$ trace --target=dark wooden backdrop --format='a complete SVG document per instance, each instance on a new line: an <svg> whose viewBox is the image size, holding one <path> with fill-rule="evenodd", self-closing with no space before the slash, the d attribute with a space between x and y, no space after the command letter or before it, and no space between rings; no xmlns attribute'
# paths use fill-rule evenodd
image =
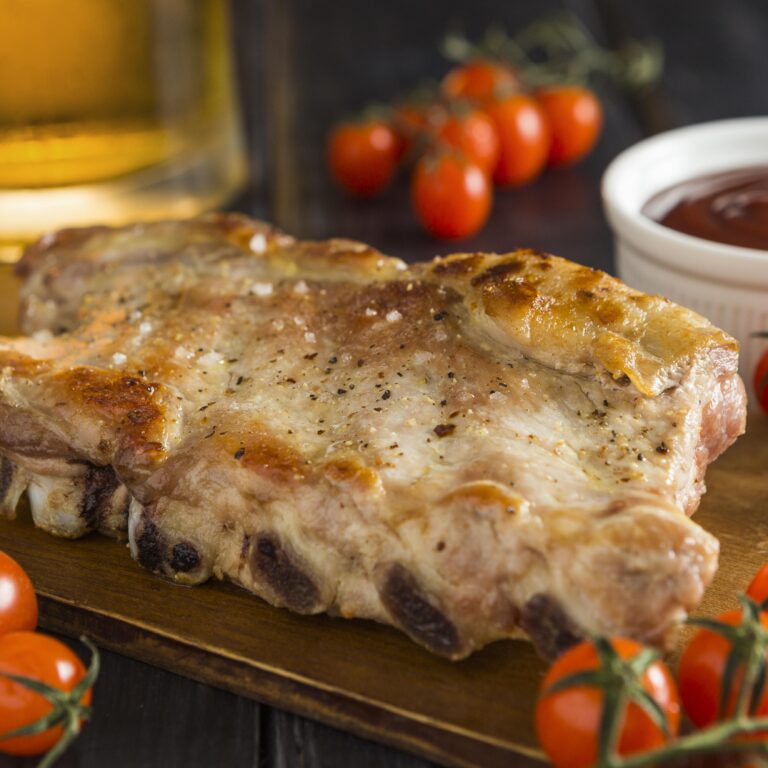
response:
<svg viewBox="0 0 768 768"><path fill-rule="evenodd" d="M408 260L427 258L447 248L422 234L410 214L404 178L376 203L357 203L337 193L326 176L323 159L325 134L333 121L371 101L388 99L424 79L441 77L447 66L437 50L445 31L460 29L477 37L489 24L503 24L514 30L546 11L566 7L575 12L602 43L614 45L627 36L658 38L665 48L666 68L660 88L642 98L631 98L606 85L601 88L606 110L605 132L595 152L579 167L550 173L525 189L500 193L488 228L459 249L500 250L521 244L547 250L593 266L611 269L611 237L600 208L599 179L608 162L622 149L656 130L694 122L768 112L768 4L763 0L538 0L378 0L232 0L237 63L252 173L248 189L233 207L268 219L303 237L346 236L361 239ZM95 717L76 745L59 763L62 768L262 768L326 768L369 767L426 768L424 761L106 652L101 677L95 692ZM0 757L0 768L28 768L35 761Z"/></svg>

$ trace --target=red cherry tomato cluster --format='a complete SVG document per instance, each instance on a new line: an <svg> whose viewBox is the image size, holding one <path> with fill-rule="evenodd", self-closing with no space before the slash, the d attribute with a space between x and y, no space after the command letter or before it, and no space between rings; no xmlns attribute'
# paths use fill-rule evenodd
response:
<svg viewBox="0 0 768 768"><path fill-rule="evenodd" d="M5 553L0 552L0 752L13 755L36 755L50 751L52 760L74 738L79 729L78 716L87 714L92 694L90 684L98 671L98 661L87 671L78 657L65 645L51 637L35 632L38 615L37 599L30 579L18 563ZM11 676L25 678L48 687L47 695L33 689L22 681L14 680ZM51 716L55 719L49 727L37 732L33 724ZM26 733L14 736L7 735L24 728Z"/></svg>
<svg viewBox="0 0 768 768"><path fill-rule="evenodd" d="M619 717L614 751L622 758L648 752L648 764L661 765L674 757L691 756L703 752L701 744L714 738L700 730L678 740L682 709L697 730L731 723L732 729L722 733L722 748L740 739L764 741L768 738L768 689L761 681L762 671L755 675L754 688L745 693L739 712L739 691L750 657L760 671L768 662L768 564L755 575L746 593L748 598L740 608L727 611L711 621L699 621L703 625L690 639L681 654L676 681L666 663L649 655L649 649L634 641L618 636L602 642L613 658L607 664L599 651L599 641L586 641L568 650L553 663L541 685L535 716L536 729L540 744L556 768L590 768L605 754L601 726L611 671L622 665L619 675L634 676L632 695ZM650 697L653 707L643 706L642 696ZM751 731L743 726L753 719ZM633 662L638 665L633 672L629 667Z"/></svg>
<svg viewBox="0 0 768 768"><path fill-rule="evenodd" d="M411 200L417 217L427 231L441 239L461 239L476 233L485 223L492 208L493 184L504 187L525 185L537 178L546 166L567 166L580 160L594 147L602 127L602 106L593 92L584 86L564 85L525 91L516 72L509 65L479 58L457 66L444 77L439 94L423 103L406 103L395 106L386 119L375 118L335 125L328 140L328 160L331 174L340 186L357 197L372 197L387 188L401 165L411 165Z"/></svg>

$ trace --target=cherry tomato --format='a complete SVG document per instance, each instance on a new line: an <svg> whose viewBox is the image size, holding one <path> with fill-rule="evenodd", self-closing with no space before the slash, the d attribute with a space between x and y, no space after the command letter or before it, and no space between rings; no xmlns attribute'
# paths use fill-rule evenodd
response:
<svg viewBox="0 0 768 768"><path fill-rule="evenodd" d="M478 231L489 217L492 201L492 189L488 177L479 166L456 152L444 152L423 157L415 167L411 182L412 203L417 216L425 228L435 236L446 239L467 237Z"/></svg>
<svg viewBox="0 0 768 768"><path fill-rule="evenodd" d="M745 593L759 604L768 599L768 564L765 564L755 575Z"/></svg>
<svg viewBox="0 0 768 768"><path fill-rule="evenodd" d="M444 142L462 152L466 157L474 162L488 174L492 174L498 161L499 153L499 140L494 123L488 115L482 111L474 109L460 114L450 114L440 127L438 135Z"/></svg>
<svg viewBox="0 0 768 768"><path fill-rule="evenodd" d="M533 98L524 94L516 94L506 98L489 102L484 108L495 123L499 140L499 158L494 174L494 180L501 185L521 185L533 180L543 170L549 152L551 137L549 125L541 108Z"/></svg>
<svg viewBox="0 0 768 768"><path fill-rule="evenodd" d="M334 128L329 138L328 147L328 161L331 172L335 180L350 193L362 197L374 196L387 186L393 178L396 167L399 148L397 138L391 127L382 121L375 120L361 123L343 123Z"/></svg>
<svg viewBox="0 0 768 768"><path fill-rule="evenodd" d="M753 381L754 390L761 408L768 414L768 349L762 355L754 372Z"/></svg>
<svg viewBox="0 0 768 768"><path fill-rule="evenodd" d="M29 724L48 714L52 709L51 703L41 695L2 676L7 673L29 677L64 691L71 691L86 673L82 662L68 647L48 636L31 632L13 632L0 637L0 735ZM57 726L34 735L4 739L0 738L0 752L17 755L36 755L47 751L62 737L63 727ZM91 689L83 695L82 703L88 705L91 700Z"/></svg>
<svg viewBox="0 0 768 768"><path fill-rule="evenodd" d="M540 90L536 95L536 99L546 114L551 127L552 137L548 159L548 164L552 166L565 166L575 163L589 153L595 144L601 131L603 120L603 111L600 102L592 91L586 88L577 86L560 86Z"/></svg>
<svg viewBox="0 0 768 768"><path fill-rule="evenodd" d="M681 697L688 716L695 725L700 728L714 723L718 718L723 674L731 646L730 641L717 633L706 629L700 629L686 646L681 657L678 672ZM740 623L742 615L741 609L734 609L717 616L718 620L730 625L736 625ZM765 691L757 708L758 717L768 715L768 690ZM726 715L733 714L738 677L736 675ZM768 614L761 614L761 624L768 629Z"/></svg>
<svg viewBox="0 0 768 768"><path fill-rule="evenodd" d="M19 630L34 630L37 624L38 614L37 600L32 583L26 573L18 563L7 554L0 552L0 635Z"/></svg>
<svg viewBox="0 0 768 768"><path fill-rule="evenodd" d="M556 768L586 768L595 764L598 752L598 738L603 699L603 693L595 687L579 686L548 694L547 688L562 678L578 672L595 669L600 661L592 642L584 642L567 651L554 662L543 681L535 715L537 734L542 747ZM629 702L619 736L618 751L623 756L660 747L667 741L664 733L635 702ZM680 719L680 708L677 690L670 671L662 661L655 661L648 668L642 678L644 688L656 701L663 710L671 736L677 735ZM610 643L623 660L633 658L643 649L643 645L627 639L613 638Z"/></svg>
<svg viewBox="0 0 768 768"><path fill-rule="evenodd" d="M496 97L506 96L519 86L519 81L512 68L502 63L481 59L477 59L457 66L450 70L441 83L441 92L447 99L464 99L472 101L483 102Z"/></svg>

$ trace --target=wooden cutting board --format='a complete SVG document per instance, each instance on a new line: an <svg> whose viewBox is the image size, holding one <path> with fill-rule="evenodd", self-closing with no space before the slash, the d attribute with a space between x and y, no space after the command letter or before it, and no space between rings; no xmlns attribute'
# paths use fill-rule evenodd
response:
<svg viewBox="0 0 768 768"><path fill-rule="evenodd" d="M546 764L536 746L532 720L533 703L545 666L526 642L501 641L456 664L431 655L394 630L368 622L300 616L275 608L231 585L214 583L195 588L178 587L151 575L132 561L125 545L94 535L75 542L58 540L34 528L25 512L14 522L0 521L0 548L15 556L31 575L41 598L41 626L74 637L85 633L103 647L234 692L415 753L451 766L524 767ZM709 490L695 519L721 539L721 569L701 608L710 615L732 605L754 571L768 556L768 419L752 413L748 433L710 468L707 479ZM11 333L16 301L10 268L0 264L0 332Z"/></svg>
<svg viewBox="0 0 768 768"><path fill-rule="evenodd" d="M25 513L16 522L0 522L0 548L15 556L29 572L41 596L41 625L70 636L86 633L104 647L193 678L453 766L542 766L532 728L532 705L545 667L526 642L498 642L463 662L453 663L434 657L392 629L369 622L299 616L274 608L232 585L212 583L194 589L175 586L149 574L130 559L126 546L95 535L73 542L58 540L34 528ZM721 539L721 569L701 608L710 615L732 605L754 571L768 556L768 419L752 413L748 434L711 467L707 479L709 490L695 519Z"/></svg>

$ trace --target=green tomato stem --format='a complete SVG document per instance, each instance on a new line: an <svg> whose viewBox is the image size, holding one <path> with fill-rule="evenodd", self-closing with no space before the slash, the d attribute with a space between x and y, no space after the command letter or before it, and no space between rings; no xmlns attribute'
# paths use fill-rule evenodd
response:
<svg viewBox="0 0 768 768"><path fill-rule="evenodd" d="M477 59L506 62L514 69L524 87L530 89L566 84L586 84L592 75L603 75L628 88L643 88L659 79L663 65L663 55L659 44L654 41L647 43L631 41L619 50L610 50L600 47L574 14L566 13L555 13L536 21L513 36L498 28L490 28L481 42L475 44L462 35L449 35L443 43L443 51L447 58L459 62Z"/></svg>
<svg viewBox="0 0 768 768"><path fill-rule="evenodd" d="M768 731L768 717L748 719L740 718L727 721L678 739L664 747L625 758L614 756L603 762L598 763L598 768L642 768L685 757L720 752L753 752L760 755L768 755L768 742L732 742L733 737Z"/></svg>

